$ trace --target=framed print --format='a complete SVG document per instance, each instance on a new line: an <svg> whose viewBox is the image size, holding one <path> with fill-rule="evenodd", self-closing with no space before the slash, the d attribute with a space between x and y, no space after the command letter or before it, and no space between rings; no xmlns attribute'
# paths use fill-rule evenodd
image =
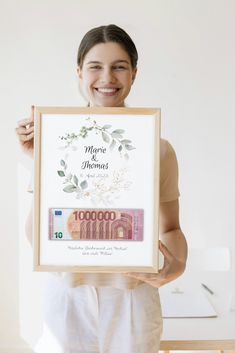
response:
<svg viewBox="0 0 235 353"><path fill-rule="evenodd" d="M35 192L34 211L34 269L38 271L103 272L158 272L158 241L160 130L160 109L148 108L102 108L52 107L35 107L35 166L34 188Z"/></svg>

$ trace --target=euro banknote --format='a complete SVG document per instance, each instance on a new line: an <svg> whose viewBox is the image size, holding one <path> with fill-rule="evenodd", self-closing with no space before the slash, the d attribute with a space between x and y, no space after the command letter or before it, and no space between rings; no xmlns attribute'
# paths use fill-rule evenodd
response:
<svg viewBox="0 0 235 353"><path fill-rule="evenodd" d="M49 208L49 240L108 240L139 241L143 241L143 219L144 213L142 209L112 209L64 208Z"/></svg>

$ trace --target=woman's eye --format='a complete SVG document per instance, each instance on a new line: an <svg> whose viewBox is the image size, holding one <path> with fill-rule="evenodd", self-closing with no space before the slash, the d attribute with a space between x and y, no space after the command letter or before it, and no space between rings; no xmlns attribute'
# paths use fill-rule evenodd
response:
<svg viewBox="0 0 235 353"><path fill-rule="evenodd" d="M114 66L114 70L126 70L126 67L118 65L119 66Z"/></svg>
<svg viewBox="0 0 235 353"><path fill-rule="evenodd" d="M93 70L97 70L101 69L101 66L97 65L93 66L91 66L90 69Z"/></svg>

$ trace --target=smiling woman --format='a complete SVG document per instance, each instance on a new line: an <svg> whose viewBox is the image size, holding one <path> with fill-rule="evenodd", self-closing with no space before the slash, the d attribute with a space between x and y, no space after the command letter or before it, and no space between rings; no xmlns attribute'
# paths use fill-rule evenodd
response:
<svg viewBox="0 0 235 353"><path fill-rule="evenodd" d="M179 195L178 184L178 169L176 155L171 145L165 140L160 141L160 235L161 241L159 247L164 257L164 267L157 273L81 273L51 274L45 294L45 310L44 314L45 332L35 351L39 353L48 353L48 349L56 353L115 353L119 352L132 353L156 353L159 347L162 325L160 302L157 288L181 275L185 268L187 253L187 246L185 238L180 228L178 199ZM123 107L137 73L137 64L138 56L136 48L132 40L124 30L114 25L109 25L92 29L84 36L79 47L77 61L77 70L81 88L89 106L102 107ZM20 142L24 150L32 155L34 136L33 109L31 118L19 121L17 131ZM108 142L110 125L106 125L106 129L102 130L94 121L91 127L83 127L80 133L84 139L90 130L99 131L104 142ZM67 134L61 138L68 147L77 136L74 134ZM32 214L28 218L27 230L28 238L32 237ZM118 129L112 132L112 138L119 138L124 130ZM126 140L126 152L135 149L130 140ZM91 143L87 148L86 154L93 153L95 147ZM58 346L49 348L49 342L55 340ZM58 170L59 177L65 177L64 170ZM101 168L95 162L90 168ZM105 148L102 152L95 149L95 153L105 153ZM67 192L71 192L71 186L68 187ZM63 160L61 167L66 168Z"/></svg>

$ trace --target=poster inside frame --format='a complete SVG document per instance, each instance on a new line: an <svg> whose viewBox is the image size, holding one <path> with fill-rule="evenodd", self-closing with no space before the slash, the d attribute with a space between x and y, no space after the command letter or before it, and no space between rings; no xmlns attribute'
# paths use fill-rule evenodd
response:
<svg viewBox="0 0 235 353"><path fill-rule="evenodd" d="M159 200L160 160L160 108L121 108L35 107L34 121L35 125L34 188L35 192L34 205L34 271L80 272L158 272Z"/></svg>

